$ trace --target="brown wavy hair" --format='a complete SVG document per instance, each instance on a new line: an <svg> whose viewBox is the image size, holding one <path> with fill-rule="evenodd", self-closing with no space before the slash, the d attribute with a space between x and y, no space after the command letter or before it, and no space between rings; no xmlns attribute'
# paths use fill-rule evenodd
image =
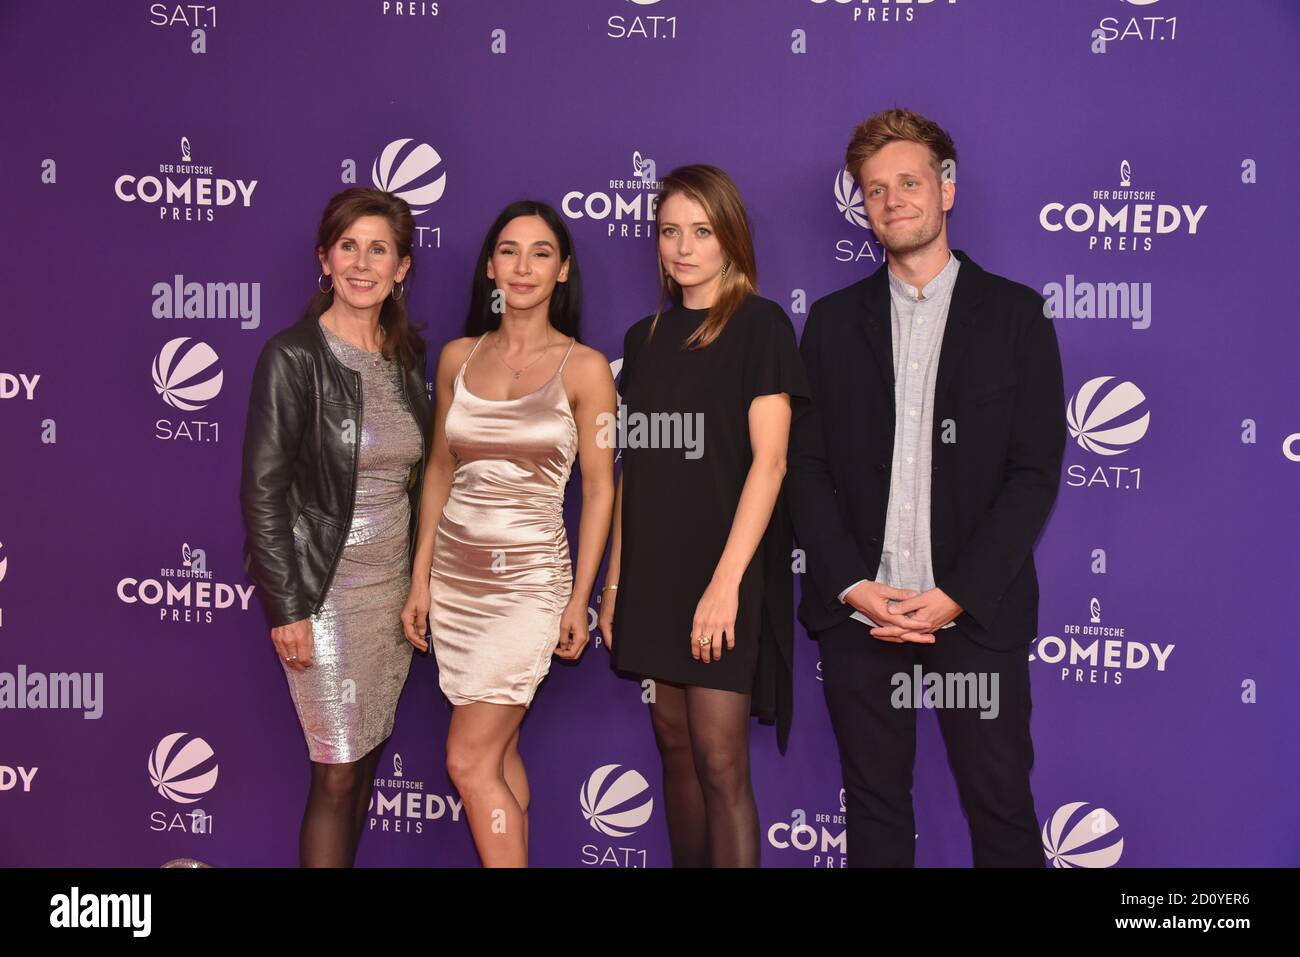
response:
<svg viewBox="0 0 1300 957"><path fill-rule="evenodd" d="M748 214L735 184L725 172L713 165L695 164L675 168L663 179L656 206L656 238L659 231L659 211L670 196L680 194L696 202L702 207L730 265L722 280L717 298L703 321L682 344L689 349L705 348L715 341L746 297L757 292L757 274ZM660 300L648 332L651 337L666 304L682 305L681 285L673 280L658 257Z"/></svg>
<svg viewBox="0 0 1300 957"><path fill-rule="evenodd" d="M399 260L411 255L414 227L412 214L406 202L394 194L373 188L354 186L335 194L326 205L318 229L316 246L318 253L327 253L357 219L366 216L380 216L387 222L395 237ZM404 292L400 299L394 300L391 295L383 301L379 322L385 333L383 351L385 358L398 360L408 369L415 365L417 351L425 347L416 331L424 326L413 326L408 317L407 300L414 264L413 259L402 284ZM303 318L315 321L333 304L332 286L330 292L315 292L307 306Z"/></svg>
<svg viewBox="0 0 1300 957"><path fill-rule="evenodd" d="M943 179L943 164L950 161L956 166L957 152L951 136L935 122L915 112L901 108L892 108L880 112L866 119L855 128L846 149L845 170L857 181L863 162L887 144L901 140L915 142L927 147L932 155L931 165L942 183Z"/></svg>

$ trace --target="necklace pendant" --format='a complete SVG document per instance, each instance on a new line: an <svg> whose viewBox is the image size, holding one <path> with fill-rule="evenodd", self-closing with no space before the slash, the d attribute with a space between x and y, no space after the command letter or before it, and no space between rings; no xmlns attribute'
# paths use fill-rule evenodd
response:
<svg viewBox="0 0 1300 957"><path fill-rule="evenodd" d="M521 379L520 378L522 374L522 371L515 371L513 374L515 380Z"/></svg>

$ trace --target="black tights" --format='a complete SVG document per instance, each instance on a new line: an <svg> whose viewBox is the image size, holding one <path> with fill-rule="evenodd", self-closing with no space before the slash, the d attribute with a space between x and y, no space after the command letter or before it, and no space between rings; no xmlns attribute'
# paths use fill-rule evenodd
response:
<svg viewBox="0 0 1300 957"><path fill-rule="evenodd" d="M311 763L311 784L300 832L300 866L305 867L351 867L354 861L371 794L377 762L385 743L381 743L361 758L352 762L337 764Z"/></svg>
<svg viewBox="0 0 1300 957"><path fill-rule="evenodd" d="M750 777L748 742L750 695L714 689L655 682L655 700L650 707L652 724L663 767L663 787L673 866L753 867L759 865L759 823Z"/></svg>

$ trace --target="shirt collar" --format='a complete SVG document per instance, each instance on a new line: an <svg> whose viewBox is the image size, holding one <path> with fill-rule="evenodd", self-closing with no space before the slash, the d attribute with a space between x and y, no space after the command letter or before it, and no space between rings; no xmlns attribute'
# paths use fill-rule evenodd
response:
<svg viewBox="0 0 1300 957"><path fill-rule="evenodd" d="M891 290L897 296L916 302L921 301L922 292L926 301L932 300L938 293L949 290L954 283L960 262L950 250L950 258L944 268L918 293L917 288L899 279L891 268L887 266L888 278Z"/></svg>

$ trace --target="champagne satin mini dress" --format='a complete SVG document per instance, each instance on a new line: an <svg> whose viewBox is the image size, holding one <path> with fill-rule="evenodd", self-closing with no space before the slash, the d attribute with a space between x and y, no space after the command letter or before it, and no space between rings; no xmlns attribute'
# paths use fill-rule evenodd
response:
<svg viewBox="0 0 1300 957"><path fill-rule="evenodd" d="M464 382L466 368L483 341L481 336L457 374L445 423L446 442L456 461L450 493L437 529L430 578L430 627L441 689L453 706L479 702L530 706L558 644L560 619L572 591L572 566L563 516L564 494L577 451L579 437L560 374L574 346L572 342L554 375L541 388L513 400L487 400L469 391Z"/></svg>

